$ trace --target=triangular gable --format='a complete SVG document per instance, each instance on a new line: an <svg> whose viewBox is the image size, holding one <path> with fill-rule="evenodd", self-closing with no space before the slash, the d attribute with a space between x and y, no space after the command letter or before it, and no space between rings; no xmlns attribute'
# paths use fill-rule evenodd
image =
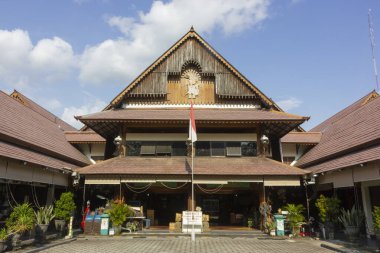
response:
<svg viewBox="0 0 380 253"><path fill-rule="evenodd" d="M232 77L244 84L245 86L236 89L245 89L250 92L253 96L258 97L267 107L278 111L282 111L273 101L264 94L224 58L213 48L197 33L192 29L180 39L134 80L121 92L118 94L104 110L109 109L121 103L126 96L131 94L138 93L139 86L142 81L150 75L150 79L159 80L162 76L162 71L156 71L159 66L169 57L189 40L194 39L199 43L222 64L225 69L233 75ZM154 91L156 95L165 94L165 88L159 87L154 87ZM223 77L218 76L216 81L219 82L223 81ZM178 72L178 69L170 70L168 71ZM223 91L219 90L219 95L223 95ZM205 75L209 74L206 68ZM150 82L154 84L154 80ZM222 88L227 85L221 86ZM148 89L153 89L148 87Z"/></svg>

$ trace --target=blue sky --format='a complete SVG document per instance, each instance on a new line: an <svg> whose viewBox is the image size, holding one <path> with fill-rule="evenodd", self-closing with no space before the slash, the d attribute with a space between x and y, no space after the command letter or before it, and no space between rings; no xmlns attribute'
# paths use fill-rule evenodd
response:
<svg viewBox="0 0 380 253"><path fill-rule="evenodd" d="M368 8L372 9L376 39L380 45L380 0L318 0L193 0L150 1L76 0L58 1L36 0L32 1L2 0L0 4L0 89L6 92L18 89L70 123L79 126L72 116L99 111L148 65L190 29L191 24L218 51L263 92L281 105L288 112L312 117L304 126L307 130L376 88L372 65L367 18Z"/></svg>

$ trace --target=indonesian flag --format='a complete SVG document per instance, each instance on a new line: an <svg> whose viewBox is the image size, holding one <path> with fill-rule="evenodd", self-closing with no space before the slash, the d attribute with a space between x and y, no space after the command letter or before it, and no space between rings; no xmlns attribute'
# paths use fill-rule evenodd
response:
<svg viewBox="0 0 380 253"><path fill-rule="evenodd" d="M189 130L189 140L193 143L197 141L197 137L195 121L195 116L193 107L193 103L191 101L190 113Z"/></svg>

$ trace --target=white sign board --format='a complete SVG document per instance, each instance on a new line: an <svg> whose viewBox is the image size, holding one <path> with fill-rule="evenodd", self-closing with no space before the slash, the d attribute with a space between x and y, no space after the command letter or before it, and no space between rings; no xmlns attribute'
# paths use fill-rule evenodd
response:
<svg viewBox="0 0 380 253"><path fill-rule="evenodd" d="M101 230L107 230L109 227L109 219L101 219Z"/></svg>
<svg viewBox="0 0 380 253"><path fill-rule="evenodd" d="M182 232L185 233L191 233L191 232L194 226L194 232L198 233L202 232L202 212L200 211L193 211L195 212L189 211L183 211L182 216Z"/></svg>

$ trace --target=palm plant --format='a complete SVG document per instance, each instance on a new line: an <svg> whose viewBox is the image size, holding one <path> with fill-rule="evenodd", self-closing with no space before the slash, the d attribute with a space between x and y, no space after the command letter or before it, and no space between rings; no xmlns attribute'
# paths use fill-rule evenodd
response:
<svg viewBox="0 0 380 253"><path fill-rule="evenodd" d="M11 213L9 217L6 221L6 225L10 231L21 234L26 231L31 230L34 226L35 221L35 217L34 212L31 206L27 203L22 203L24 204L18 205L16 206Z"/></svg>
<svg viewBox="0 0 380 253"><path fill-rule="evenodd" d="M288 220L290 225L291 225L292 230L292 234L296 235L297 233L298 235L299 227L304 223L305 219L303 212L305 211L305 207L304 206L300 204L296 205L297 204L288 204L282 208L287 211L288 211L287 220Z"/></svg>
<svg viewBox="0 0 380 253"><path fill-rule="evenodd" d="M341 216L338 217L338 219L342 224L345 228L350 227L360 227L363 222L364 218L364 214L363 211L353 206L351 210L349 210L341 209Z"/></svg>
<svg viewBox="0 0 380 253"><path fill-rule="evenodd" d="M342 224L345 228L345 234L348 236L349 240L354 241L358 236L360 230L360 226L363 224L364 218L365 217L363 211L353 206L351 210L346 210L342 209L341 212L341 216L338 217L338 219Z"/></svg>
<svg viewBox="0 0 380 253"><path fill-rule="evenodd" d="M47 225L54 219L55 215L54 213L53 215L53 206L49 206L47 207L40 207L38 211L36 213L35 211L36 223L39 224Z"/></svg>

